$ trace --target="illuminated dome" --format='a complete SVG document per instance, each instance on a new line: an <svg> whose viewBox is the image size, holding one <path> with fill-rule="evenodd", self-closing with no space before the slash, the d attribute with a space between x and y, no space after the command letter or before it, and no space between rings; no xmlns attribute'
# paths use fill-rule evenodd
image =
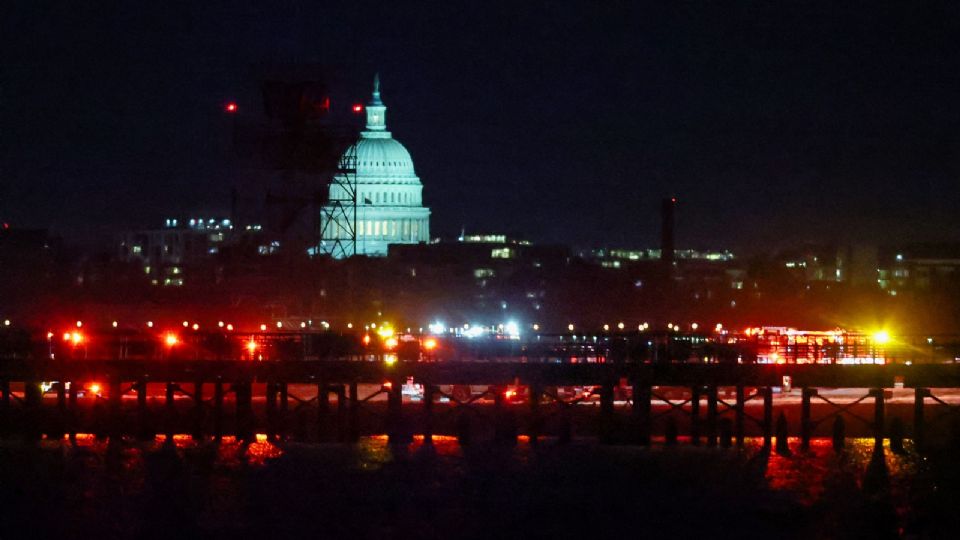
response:
<svg viewBox="0 0 960 540"><path fill-rule="evenodd" d="M383 256L387 254L389 244L409 244L429 241L429 208L424 207L422 201L422 184L416 175L410 152L386 130L386 108L381 99L378 75L374 80L372 99L366 107L366 129L361 132L360 139L345 152L341 159L342 168L348 168L347 157L356 154L357 213L356 218L356 255ZM353 221L352 204L347 214L329 222L324 222L332 212L324 211L321 215L321 231L325 231L321 242L341 242L349 237ZM341 185L335 182L330 185L329 199L340 201L351 198ZM349 183L347 177L338 177L338 181Z"/></svg>
<svg viewBox="0 0 960 540"><path fill-rule="evenodd" d="M419 183L419 179L416 177L411 156L404 146L394 138L368 137L370 132L363 132L360 140L355 144L357 160L356 166L358 183L363 183L372 179L379 179L385 177L392 177L398 180L405 178ZM387 132L371 132L379 135L383 134L391 135Z"/></svg>

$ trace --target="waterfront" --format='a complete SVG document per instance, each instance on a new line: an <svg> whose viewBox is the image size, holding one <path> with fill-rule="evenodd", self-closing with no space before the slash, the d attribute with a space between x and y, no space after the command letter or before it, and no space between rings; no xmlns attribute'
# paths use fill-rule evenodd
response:
<svg viewBox="0 0 960 540"><path fill-rule="evenodd" d="M437 437L431 447L417 436L410 445L389 445L385 436L364 437L355 445L285 443L276 446L261 436L246 448L230 437L222 445L196 444L187 436L178 436L167 446L162 436L142 444L126 439L121 446L81 433L75 447L62 440L45 440L32 444L8 441L0 445L1 504L6 533L34 531L44 537L191 537L224 538L235 534L348 538L533 537L568 537L590 535L669 535L677 539L708 534L723 537L833 538L946 537L955 524L943 510L955 489L949 484L951 459L920 457L907 442L907 453L899 455L886 448L883 468L873 454L873 439L848 439L846 451L836 455L828 439L814 439L809 452L799 452L799 440L790 439L791 456L762 452L762 440L750 438L744 450L695 448L684 444L669 448L659 439L649 448L599 445L592 439L576 439L568 446L549 439L535 446L522 436L516 446L485 444L462 448L453 437Z"/></svg>

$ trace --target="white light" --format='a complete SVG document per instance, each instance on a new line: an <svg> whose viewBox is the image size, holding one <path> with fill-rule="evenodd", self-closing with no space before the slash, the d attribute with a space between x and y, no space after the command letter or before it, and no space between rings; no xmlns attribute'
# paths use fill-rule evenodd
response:
<svg viewBox="0 0 960 540"><path fill-rule="evenodd" d="M695 322L691 324L691 326L692 330L696 331L697 330L699 326L698 323Z"/></svg>
<svg viewBox="0 0 960 540"><path fill-rule="evenodd" d="M222 321L218 321L218 327L223 328L225 325L226 324Z"/></svg>
<svg viewBox="0 0 960 540"><path fill-rule="evenodd" d="M115 328L119 327L118 326L118 321L113 321L112 323L112 327Z"/></svg>
<svg viewBox="0 0 960 540"><path fill-rule="evenodd" d="M147 321L146 325L148 326L146 327L152 328L154 325L155 324L151 321Z"/></svg>
<svg viewBox="0 0 960 540"><path fill-rule="evenodd" d="M433 334L441 334L445 332L446 327L444 323L438 321L430 324L428 326L429 331Z"/></svg>
<svg viewBox="0 0 960 540"><path fill-rule="evenodd" d="M82 327L82 321L78 320L77 322L76 320L76 325L78 328Z"/></svg>
<svg viewBox="0 0 960 540"><path fill-rule="evenodd" d="M536 323L535 322L532 326L534 331L539 331L540 327L540 325Z"/></svg>
<svg viewBox="0 0 960 540"><path fill-rule="evenodd" d="M281 321L279 321L276 323L276 327L279 329L283 327L283 325Z"/></svg>
<svg viewBox="0 0 960 540"><path fill-rule="evenodd" d="M619 322L617 326L619 330L623 330L625 327L625 323L621 322Z"/></svg>
<svg viewBox="0 0 960 540"><path fill-rule="evenodd" d="M306 328L306 322L301 322L300 325L301 328Z"/></svg>
<svg viewBox="0 0 960 540"><path fill-rule="evenodd" d="M504 332L508 335L513 338L519 338L520 334L519 326L515 321L510 321L505 324L504 328Z"/></svg>
<svg viewBox="0 0 960 540"><path fill-rule="evenodd" d="M11 325L11 321L9 319L5 319L4 322L4 326L9 326Z"/></svg>
<svg viewBox="0 0 960 540"><path fill-rule="evenodd" d="M463 335L469 338L474 338L482 336L485 332L485 329L481 326L475 326L470 327L463 332Z"/></svg>

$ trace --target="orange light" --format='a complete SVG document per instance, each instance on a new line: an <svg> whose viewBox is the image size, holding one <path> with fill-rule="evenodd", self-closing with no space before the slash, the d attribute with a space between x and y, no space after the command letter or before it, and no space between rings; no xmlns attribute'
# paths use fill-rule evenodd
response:
<svg viewBox="0 0 960 540"><path fill-rule="evenodd" d="M423 345L424 349L429 351L432 350L436 349L436 348L438 344L436 340L437 339L429 338L428 339L424 341Z"/></svg>
<svg viewBox="0 0 960 540"><path fill-rule="evenodd" d="M78 332L75 332L71 334L71 341L72 341L74 345L79 345L83 340L83 335Z"/></svg>
<svg viewBox="0 0 960 540"><path fill-rule="evenodd" d="M257 348L257 343L252 339L251 339L246 343L246 347L248 351L251 355L254 354Z"/></svg>
<svg viewBox="0 0 960 540"><path fill-rule="evenodd" d="M171 347L176 345L179 341L177 335L172 333L168 333L165 337L164 341L166 345Z"/></svg>
<svg viewBox="0 0 960 540"><path fill-rule="evenodd" d="M398 341L395 337L391 337L387 339L386 339L384 343L385 347L389 350L395 349L398 345Z"/></svg>
<svg viewBox="0 0 960 540"><path fill-rule="evenodd" d="M63 335L63 341L70 341L71 339L71 333L67 332L66 331Z"/></svg>
<svg viewBox="0 0 960 540"><path fill-rule="evenodd" d="M505 398L510 399L516 396L516 394L517 394L515 390L507 390L504 392Z"/></svg>
<svg viewBox="0 0 960 540"><path fill-rule="evenodd" d="M101 387L99 383L94 383L89 386L90 391L95 394L99 394L101 390Z"/></svg>
<svg viewBox="0 0 960 540"><path fill-rule="evenodd" d="M225 111L229 113L233 113L237 112L238 108L238 105L234 102L230 102L225 105Z"/></svg>
<svg viewBox="0 0 960 540"><path fill-rule="evenodd" d="M367 334L363 337L362 341L364 345L369 345L369 344L371 340L370 336Z"/></svg>
<svg viewBox="0 0 960 540"><path fill-rule="evenodd" d="M383 388L388 389L392 389L392 382L391 382L388 381L383 383Z"/></svg>

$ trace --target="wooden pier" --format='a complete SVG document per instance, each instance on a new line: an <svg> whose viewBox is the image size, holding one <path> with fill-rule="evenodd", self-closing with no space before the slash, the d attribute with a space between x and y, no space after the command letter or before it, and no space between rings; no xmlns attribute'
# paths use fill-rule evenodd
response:
<svg viewBox="0 0 960 540"><path fill-rule="evenodd" d="M773 392L787 380L800 392L800 421L793 431L806 449L817 426L830 422L842 440L845 418L864 422L879 445L887 435L885 402L888 390L896 386L914 390L913 419L907 434L919 445L925 441L930 403L951 412L955 409L930 389L960 388L960 364L895 365L598 364L499 362L396 362L344 360L281 362L229 361L157 361L101 360L66 361L0 360L0 435L30 438L74 436L81 427L81 391L94 380L101 388L92 404L93 429L101 436L151 438L157 434L189 433L196 439L219 440L227 434L249 440L261 425L271 440L291 439L310 431L324 440L356 441L362 433L362 414L382 415L381 430L396 442L408 441L415 431L430 442L444 413L458 415L452 431L465 443L471 440L471 424L486 418L496 441L510 443L523 434L536 444L549 430L561 442L571 439L571 414L588 399L598 405L589 409L600 441L647 444L660 433L669 441L679 435L667 415L680 413L686 420L690 443L710 446L743 445L748 429L762 436L765 446L790 433L784 421L774 422ZM864 388L862 395L850 403L833 402L819 391L828 388ZM464 398L443 390L454 385L486 386L486 392ZM424 388L416 404L404 399L402 387L410 379ZM162 407L149 407L147 385L163 385ZM558 389L573 387L589 389L578 397L566 398ZM310 409L311 429L293 422ZM814 419L813 404L832 412ZM360 387L373 384L378 390L362 397ZM309 397L296 394L291 387L312 389ZM872 403L871 416L855 413ZM665 390L684 389L679 398ZM373 399L385 397L385 404L374 406ZM49 385L47 394L40 389L43 381Z"/></svg>

